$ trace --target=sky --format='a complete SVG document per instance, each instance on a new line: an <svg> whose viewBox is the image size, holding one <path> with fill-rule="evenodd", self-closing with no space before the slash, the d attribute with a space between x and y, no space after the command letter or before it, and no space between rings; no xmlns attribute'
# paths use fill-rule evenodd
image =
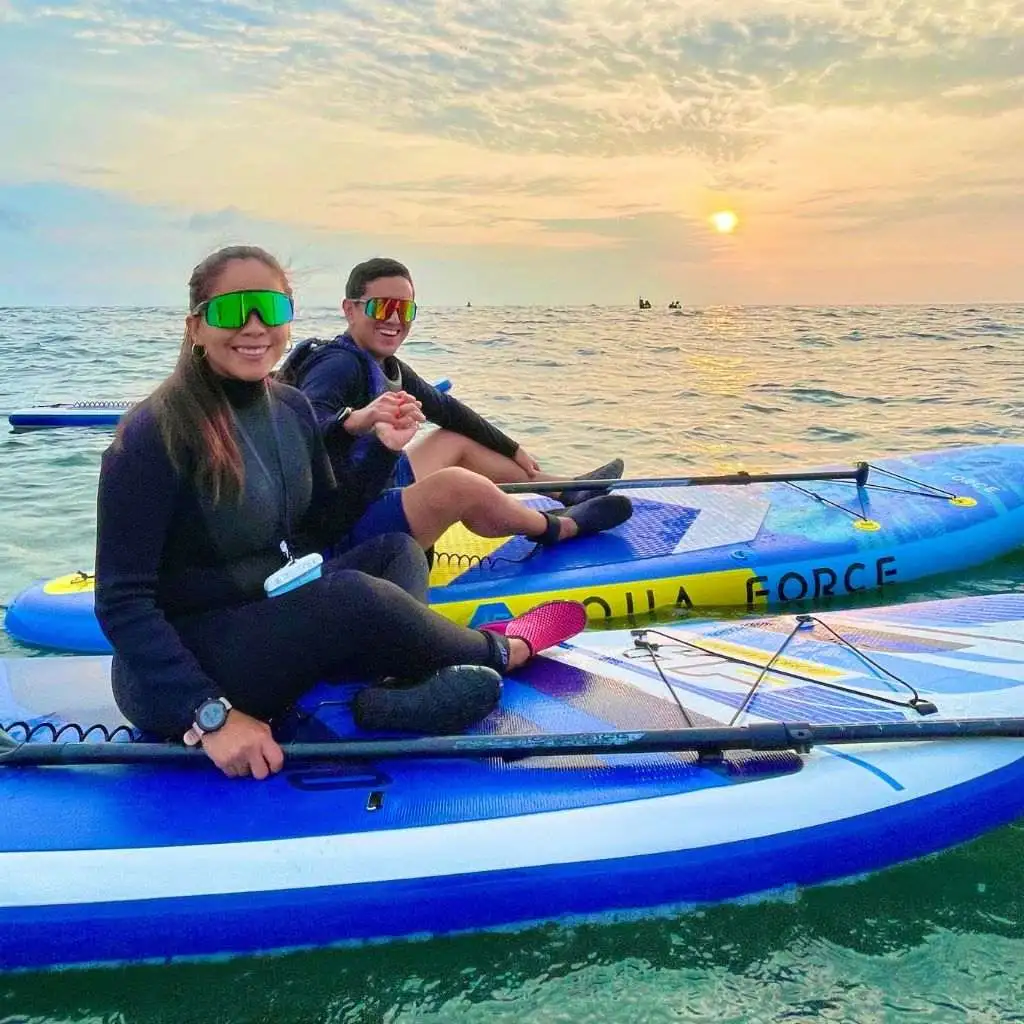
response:
<svg viewBox="0 0 1024 1024"><path fill-rule="evenodd" d="M643 294L656 302L766 304L967 303L1024 302L1024 0L154 0L0 0L0 305L180 304L192 266L220 244L263 244L290 266L300 305L334 305L352 264L377 254L407 262L423 304L626 304ZM728 208L740 219L732 234L717 234L708 217Z"/></svg>

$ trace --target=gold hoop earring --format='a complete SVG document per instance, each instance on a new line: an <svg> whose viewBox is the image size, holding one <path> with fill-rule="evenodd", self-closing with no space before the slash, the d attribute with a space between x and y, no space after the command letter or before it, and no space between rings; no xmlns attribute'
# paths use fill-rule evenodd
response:
<svg viewBox="0 0 1024 1024"><path fill-rule="evenodd" d="M206 351L205 347L197 343L193 343L191 347L191 352L193 359L200 360L205 359Z"/></svg>

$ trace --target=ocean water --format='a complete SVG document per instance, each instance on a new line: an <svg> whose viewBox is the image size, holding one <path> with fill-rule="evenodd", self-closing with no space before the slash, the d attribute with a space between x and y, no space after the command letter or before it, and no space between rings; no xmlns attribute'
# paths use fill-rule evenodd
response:
<svg viewBox="0 0 1024 1024"><path fill-rule="evenodd" d="M1016 825L943 855L841 886L816 888L789 899L632 920L543 927L519 932L209 964L0 978L0 1024L28 1021L771 1021L1024 1021L1024 828ZM449 376L459 395L518 439L552 472L574 474L621 454L631 475L782 469L962 444L1019 441L1024 407L1024 306L793 308L720 307L679 311L608 308L488 308L424 310L402 355L428 378ZM53 401L142 397L170 371L182 330L180 313L162 309L21 309L0 309L0 412ZM35 579L92 567L98 458L111 436L101 429L7 433L0 419L0 603ZM1024 553L961 574L894 588L888 601L1016 590L1024 579ZM303 312L294 337L337 334L338 316L327 309ZM34 656L2 633L0 656Z"/></svg>

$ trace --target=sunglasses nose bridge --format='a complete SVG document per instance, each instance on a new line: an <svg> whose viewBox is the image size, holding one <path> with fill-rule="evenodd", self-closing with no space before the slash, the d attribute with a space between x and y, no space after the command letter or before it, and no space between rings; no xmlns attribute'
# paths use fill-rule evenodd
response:
<svg viewBox="0 0 1024 1024"><path fill-rule="evenodd" d="M243 331L250 329L254 324L255 317L255 326L265 330L268 326L262 314L258 308L253 307L245 314L245 319L240 330Z"/></svg>
<svg viewBox="0 0 1024 1024"><path fill-rule="evenodd" d="M401 326L410 323L415 315L415 303L410 300L396 299L373 298L366 300L362 300L364 315L379 323L393 323Z"/></svg>

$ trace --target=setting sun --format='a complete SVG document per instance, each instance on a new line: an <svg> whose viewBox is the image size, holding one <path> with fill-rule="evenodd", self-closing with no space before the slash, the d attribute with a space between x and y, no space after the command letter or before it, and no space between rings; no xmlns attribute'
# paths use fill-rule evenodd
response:
<svg viewBox="0 0 1024 1024"><path fill-rule="evenodd" d="M720 233L730 233L734 230L738 223L738 217L732 210L723 210L715 213L711 215L710 220L716 231Z"/></svg>

